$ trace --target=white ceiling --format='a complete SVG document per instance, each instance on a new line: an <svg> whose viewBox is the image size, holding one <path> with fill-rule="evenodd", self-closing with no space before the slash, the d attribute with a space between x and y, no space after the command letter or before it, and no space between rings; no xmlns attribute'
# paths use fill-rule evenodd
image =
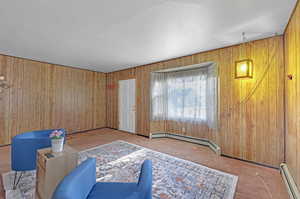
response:
<svg viewBox="0 0 300 199"><path fill-rule="evenodd" d="M186 55L235 44L241 42L241 33L246 31L246 36L252 40L271 36L275 32L282 34L297 0L25 0L1 0L0 13L0 53L15 56L53 63L71 66L104 72L109 72Z"/></svg>

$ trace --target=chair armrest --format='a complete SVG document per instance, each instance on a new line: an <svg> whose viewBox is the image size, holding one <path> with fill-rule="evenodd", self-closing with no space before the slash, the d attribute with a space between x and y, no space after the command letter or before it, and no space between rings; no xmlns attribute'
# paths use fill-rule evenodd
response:
<svg viewBox="0 0 300 199"><path fill-rule="evenodd" d="M146 199L151 199L152 197L152 161L150 160L145 160L143 164L142 165L141 172L139 177L138 186L139 193L141 194L141 198Z"/></svg>
<svg viewBox="0 0 300 199"><path fill-rule="evenodd" d="M55 191L53 195L52 199L80 199L87 198L87 197L92 189L96 183L96 160L93 158L89 158L83 162L76 168L71 172L60 182Z"/></svg>

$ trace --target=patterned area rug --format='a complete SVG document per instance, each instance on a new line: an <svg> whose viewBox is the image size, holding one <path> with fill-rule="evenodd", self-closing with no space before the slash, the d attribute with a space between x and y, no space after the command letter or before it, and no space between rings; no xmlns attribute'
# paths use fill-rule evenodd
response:
<svg viewBox="0 0 300 199"><path fill-rule="evenodd" d="M233 175L216 170L197 164L139 146L122 141L116 141L111 143L99 146L83 151L79 152L79 163L89 157L94 157L97 161L97 181L114 182L137 182L141 164L146 159L151 159L153 162L153 198L158 199L233 199L237 183L238 177ZM19 186L19 190L16 192L7 191L7 199L30 199L34 198L35 172L27 172ZM13 178L13 172L3 174L4 186L5 190L10 190L10 185Z"/></svg>

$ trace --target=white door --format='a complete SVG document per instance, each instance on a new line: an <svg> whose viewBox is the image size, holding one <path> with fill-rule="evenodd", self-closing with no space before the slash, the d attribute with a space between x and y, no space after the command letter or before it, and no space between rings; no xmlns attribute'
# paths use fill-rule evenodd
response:
<svg viewBox="0 0 300 199"><path fill-rule="evenodd" d="M136 110L135 112L136 100L136 86L135 79L130 79L128 80L120 80L119 83L119 130L135 133L135 126Z"/></svg>

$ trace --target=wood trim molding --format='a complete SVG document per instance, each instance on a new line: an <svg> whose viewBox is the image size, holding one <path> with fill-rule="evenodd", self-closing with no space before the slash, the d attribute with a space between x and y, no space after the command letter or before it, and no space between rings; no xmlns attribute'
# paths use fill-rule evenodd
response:
<svg viewBox="0 0 300 199"><path fill-rule="evenodd" d="M289 171L287 164L283 163L280 166L280 172L287 188L289 195L291 199L300 199L300 194L296 184L292 176Z"/></svg>
<svg viewBox="0 0 300 199"><path fill-rule="evenodd" d="M65 67L77 70L93 72L102 73L106 74L108 73L97 71L98 70L94 70L83 68L77 67L79 66L66 65L50 62L45 61L37 59L30 58L17 56L1 53L0 52L0 56L4 56L18 59L23 59L21 60L36 62L42 64L57 65L55 66Z"/></svg>
<svg viewBox="0 0 300 199"><path fill-rule="evenodd" d="M192 143L201 145L206 146L208 147L218 155L221 155L221 148L215 143L207 139L203 138L196 138L188 136L181 135L169 133L163 132L158 132L154 133L150 133L150 139L155 138L170 138L183 141L190 142Z"/></svg>
<svg viewBox="0 0 300 199"><path fill-rule="evenodd" d="M299 6L300 2L299 0L295 0L297 1L294 8L293 9L289 17L288 23L286 24L283 35L285 35L287 32L287 30L289 26L295 15L297 7Z"/></svg>

